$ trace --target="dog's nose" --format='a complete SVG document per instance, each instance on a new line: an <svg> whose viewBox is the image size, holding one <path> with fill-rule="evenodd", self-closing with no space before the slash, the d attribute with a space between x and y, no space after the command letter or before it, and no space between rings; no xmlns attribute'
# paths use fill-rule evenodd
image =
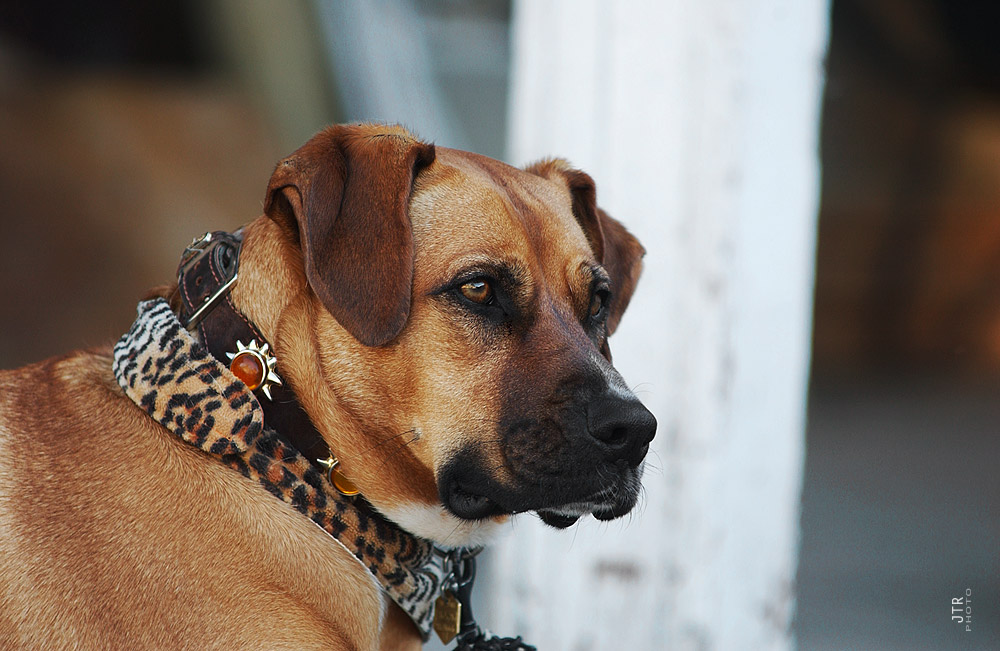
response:
<svg viewBox="0 0 1000 651"><path fill-rule="evenodd" d="M639 466L648 451L649 442L654 438L657 424L655 417L637 399L611 396L601 396L589 402L587 408L587 419L589 431L592 437L601 443L612 460L624 459L633 467Z"/></svg>

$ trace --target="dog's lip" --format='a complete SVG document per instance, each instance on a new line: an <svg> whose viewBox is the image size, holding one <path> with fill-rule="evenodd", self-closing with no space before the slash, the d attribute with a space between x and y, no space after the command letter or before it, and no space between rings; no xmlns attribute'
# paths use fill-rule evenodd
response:
<svg viewBox="0 0 1000 651"><path fill-rule="evenodd" d="M539 510L536 512L544 523L555 528L562 529L568 528L577 522L581 516L577 515L573 515L563 514L556 511L544 510Z"/></svg>
<svg viewBox="0 0 1000 651"><path fill-rule="evenodd" d="M616 498L616 491L612 488L607 488L590 495L587 499L553 508L536 510L536 512L545 524L562 529L570 526L585 515L590 514L600 520L611 520L624 515L631 510L633 503L630 499L620 503Z"/></svg>
<svg viewBox="0 0 1000 651"><path fill-rule="evenodd" d="M610 521L623 517L631 512L638 502L641 490L640 483L643 469L641 465L637 470L620 478L619 482L612 484L580 501L557 507L544 509L546 513L538 512L543 521L559 528L571 525L570 518L576 519L588 514L600 521Z"/></svg>
<svg viewBox="0 0 1000 651"><path fill-rule="evenodd" d="M447 492L446 507L455 515L466 520L479 520L498 515L510 515L534 510L545 523L558 528L565 528L576 522L580 517L598 510L604 512L614 507L613 490L603 489L584 499L557 506L537 509L514 509L503 505L491 497L470 489L459 482L454 482Z"/></svg>
<svg viewBox="0 0 1000 651"><path fill-rule="evenodd" d="M629 513L634 506L634 502L622 502L609 505L609 508L600 508L592 511L592 515L597 519L601 521L609 521L617 519Z"/></svg>
<svg viewBox="0 0 1000 651"><path fill-rule="evenodd" d="M559 502L538 499L540 494L537 490L508 492L499 485L476 476L456 473L442 478L440 495L443 506L453 515L463 520L477 521L499 516L530 512L535 512L545 523L558 528L565 528L572 525L583 516L593 514L596 519L604 521L611 520L624 516L635 506L638 498L638 480L642 473L641 469L628 472L593 492L569 501Z"/></svg>
<svg viewBox="0 0 1000 651"><path fill-rule="evenodd" d="M480 520L499 515L511 514L510 510L506 509L489 497L469 489L460 482L453 482L449 488L445 502L446 506L450 512L461 519L470 520Z"/></svg>

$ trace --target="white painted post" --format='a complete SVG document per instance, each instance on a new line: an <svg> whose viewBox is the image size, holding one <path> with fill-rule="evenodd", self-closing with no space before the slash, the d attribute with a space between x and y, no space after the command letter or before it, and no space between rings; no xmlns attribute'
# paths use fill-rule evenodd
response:
<svg viewBox="0 0 1000 651"><path fill-rule="evenodd" d="M541 649L784 649L794 645L790 630L793 608L818 187L818 116L828 21L828 0L686 0L634 2L516 0L513 21L509 161L519 164L547 155L563 155L596 178L599 203L626 224L647 247L646 268L633 303L611 345L618 367L658 418L659 428L646 471L644 502L633 517L605 525L590 519L562 533L523 516L486 565L483 618L499 633L517 632Z"/></svg>

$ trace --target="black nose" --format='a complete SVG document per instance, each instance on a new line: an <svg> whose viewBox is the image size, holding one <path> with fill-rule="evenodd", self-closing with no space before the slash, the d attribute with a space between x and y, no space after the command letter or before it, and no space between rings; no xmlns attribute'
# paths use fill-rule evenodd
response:
<svg viewBox="0 0 1000 651"><path fill-rule="evenodd" d="M611 460L625 459L633 467L639 466L648 451L649 442L654 438L657 424L654 416L637 400L632 398L601 396L588 403L587 412L588 427L591 436L602 444Z"/></svg>

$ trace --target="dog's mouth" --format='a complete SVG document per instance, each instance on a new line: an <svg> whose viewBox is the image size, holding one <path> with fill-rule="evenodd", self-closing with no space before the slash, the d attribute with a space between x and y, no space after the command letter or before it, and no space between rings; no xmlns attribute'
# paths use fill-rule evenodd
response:
<svg viewBox="0 0 1000 651"><path fill-rule="evenodd" d="M563 529L575 524L582 516L591 515L602 521L610 521L624 516L633 509L638 499L641 467L610 485L579 499L548 504L543 491L538 494L505 491L475 481L475 485L456 480L450 481L442 494L444 505L453 515L465 520L482 520L492 517L534 511L544 523L555 528Z"/></svg>
<svg viewBox="0 0 1000 651"><path fill-rule="evenodd" d="M541 509L536 512L541 520L547 525L561 529L571 526L582 517L588 514L601 521L610 521L625 516L634 508L638 497L638 491L629 491L624 494L614 488L602 491L589 500L583 502L565 505L552 509Z"/></svg>

